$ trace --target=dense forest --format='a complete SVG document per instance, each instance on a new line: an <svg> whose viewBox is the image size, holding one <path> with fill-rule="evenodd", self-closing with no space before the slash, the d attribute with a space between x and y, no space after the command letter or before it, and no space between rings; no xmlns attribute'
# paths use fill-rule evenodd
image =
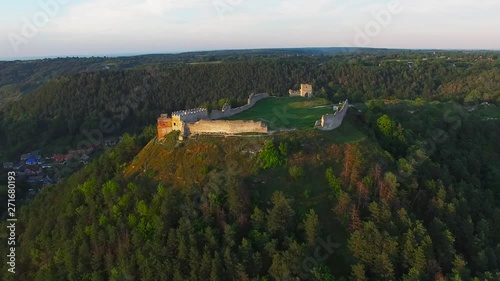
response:
<svg viewBox="0 0 500 281"><path fill-rule="evenodd" d="M498 105L500 101L500 63L457 52L451 59L433 58L427 53L407 55L380 54L278 57L235 60L220 63L153 66L137 69L77 73L53 79L2 110L2 145L13 149L9 153L39 147L65 139L68 143L77 141L81 130L98 127L102 118L114 119L120 126L114 134L125 133L121 142L71 176L45 189L19 212L16 276L7 272L8 264L2 263L2 280L313 280L321 281L363 280L500 280L500 126ZM349 110L344 126L333 132L309 130L284 132L263 138L231 138L205 137L178 142L174 132L163 142L156 142L154 122L160 112L204 105L216 107L221 98L240 105L251 92L262 91L282 96L303 81L311 81L319 95L335 102L347 97L355 107ZM7 252L7 243L1 243L0 252Z"/></svg>
<svg viewBox="0 0 500 281"><path fill-rule="evenodd" d="M83 129L88 130L99 128L99 122L105 118L113 119L117 125L116 134L126 132L139 132L142 127L152 124L159 113L210 105L216 106L220 99L229 100L235 105L244 103L251 92L266 92L279 96L285 96L291 88L297 89L300 83L306 81L313 84L318 95L335 102L347 98L355 102L362 102L373 99L417 99L451 101L474 104L479 101L498 102L500 98L500 63L493 59L493 55L479 59L477 54L451 53L449 59L439 57L428 60L422 60L433 55L424 53L418 55L378 54L354 55L277 57L234 60L222 63L168 64L152 64L126 70L86 72L57 77L41 85L32 93L4 106L0 113L0 146L9 148L7 154L0 157L12 157L31 149L35 149L56 143L60 146L76 144ZM408 64L409 60L415 61L411 68ZM40 136L36 139L30 138L35 134Z"/></svg>
<svg viewBox="0 0 500 281"><path fill-rule="evenodd" d="M172 65L188 63L213 62L227 61L254 58L287 56L306 55L320 55L329 56L340 53L345 53L353 54L362 52L365 53L396 53L400 54L410 51L399 50L354 48L292 48L288 49L272 49L238 50L204 51L175 54L165 54L117 57L93 57L87 58L71 57L63 58L4 61L0 61L0 103L4 95L15 93L25 94L32 91L42 84L51 79L65 75L83 72L92 72L104 70L125 70L154 65Z"/></svg>
<svg viewBox="0 0 500 281"><path fill-rule="evenodd" d="M367 137L355 142L337 143L334 135L311 131L281 134L269 140L237 138L222 141L212 137L176 144L174 134L164 143L151 142L141 149L156 134L153 126L137 137L126 136L119 145L67 180L45 190L20 214L18 280L371 280L498 280L500 273L498 259L500 255L500 192L499 149L500 133L498 121L485 122L473 115L463 115L460 109L450 109L449 118L441 119L445 108L424 103L415 118L408 118L404 105L386 107L369 103L368 118L350 117L349 122L361 127ZM427 122L446 133L447 139L441 142L426 127ZM434 138L436 149L428 148ZM7 273L4 280L15 280Z"/></svg>

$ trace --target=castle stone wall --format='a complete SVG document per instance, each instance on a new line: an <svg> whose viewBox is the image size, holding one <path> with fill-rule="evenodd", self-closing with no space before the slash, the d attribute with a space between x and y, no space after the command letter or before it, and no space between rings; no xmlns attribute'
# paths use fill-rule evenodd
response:
<svg viewBox="0 0 500 281"><path fill-rule="evenodd" d="M168 133L172 132L172 119L167 117L169 116L163 113L157 121L157 135L158 139L163 139L165 135L170 134Z"/></svg>
<svg viewBox="0 0 500 281"><path fill-rule="evenodd" d="M227 105L225 107L222 111L216 110L212 110L212 111L209 117L210 120L215 120L219 119L228 118L241 113L253 107L257 102L261 100L269 97L269 94L265 93L260 93L262 94L252 94L249 98L246 105L234 109Z"/></svg>
<svg viewBox="0 0 500 281"><path fill-rule="evenodd" d="M180 131L180 140L192 134L221 134L258 133L268 133L268 129L266 125L261 122L245 121L207 121L228 118L232 116L243 112L251 108L259 101L269 97L267 93L254 94L250 95L246 105L233 109L227 104L223 107L222 111L214 110L209 116L207 109L201 108L192 109L174 112L172 114L172 118L168 118L168 115L162 114L158 120L158 139L162 139L164 136L172 131Z"/></svg>
<svg viewBox="0 0 500 281"><path fill-rule="evenodd" d="M255 105L255 103L263 99L268 98L269 98L269 94L265 93L260 93L258 94L254 94L250 95L248 100L248 104Z"/></svg>
<svg viewBox="0 0 500 281"><path fill-rule="evenodd" d="M316 122L316 128L327 131L336 129L341 126L347 112L349 105L347 99L342 105L340 109L334 114L327 114L322 116L322 119Z"/></svg>
<svg viewBox="0 0 500 281"><path fill-rule="evenodd" d="M181 132L183 137L190 135L205 134L226 134L231 135L231 134L254 133L268 133L268 127L263 122L247 121L243 121L207 120L202 120L195 123L185 123L185 128L183 132Z"/></svg>
<svg viewBox="0 0 500 281"><path fill-rule="evenodd" d="M174 120L178 120L186 122L195 122L203 119L207 119L208 117L208 113L207 109L201 108L196 108L194 109L185 110L174 112L172 113L172 117Z"/></svg>

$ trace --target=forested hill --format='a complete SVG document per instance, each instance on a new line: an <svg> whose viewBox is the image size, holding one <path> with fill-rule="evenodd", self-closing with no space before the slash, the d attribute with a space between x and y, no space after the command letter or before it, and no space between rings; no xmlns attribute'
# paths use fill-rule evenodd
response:
<svg viewBox="0 0 500 281"><path fill-rule="evenodd" d="M491 55L482 57L477 54L451 53L446 58L428 53L380 54L374 53L331 56L305 56L257 58L249 59L233 57L221 62L174 64L153 63L126 70L93 71L74 74L55 78L37 88L32 95L24 96L15 102L4 105L0 111L0 146L9 146L7 156L14 156L22 152L58 142L63 145L76 143L82 129L91 130L98 127L100 120L112 117L120 126L116 134L141 128L154 122L159 113L199 106L219 107L222 99L229 100L233 105L242 104L250 93L261 91L280 96L287 95L289 88L298 88L301 82L312 82L317 94L335 102L347 98L354 102L375 99L401 99L452 100L462 103L498 102L500 95L500 63Z"/></svg>
<svg viewBox="0 0 500 281"><path fill-rule="evenodd" d="M250 58L274 56L317 55L331 55L339 53L346 54L353 54L358 52L371 53L405 53L401 50L392 50L361 48L290 48L286 49L270 49L236 50L202 51L181 53L179 54L166 54L131 56L113 57L97 57L81 58L75 57L44 59L5 61L0 61L0 103L3 96L16 93L25 94L29 93L47 81L61 76L75 73L114 70L124 70L154 65L173 65L177 64L222 61Z"/></svg>
<svg viewBox="0 0 500 281"><path fill-rule="evenodd" d="M79 280L129 280L196 281L255 280L376 281L399 280L432 281L436 280L493 281L500 280L500 146L500 121L483 118L483 114L499 114L498 107L483 104L470 113L457 103L422 102L396 102L386 105L382 102L357 103L347 116L342 127L332 132L309 130L282 133L266 137L221 137L209 136L178 142L176 132L160 143L154 139L155 127L149 127L139 136L126 135L118 145L69 178L44 190L18 214L17 276L9 274L3 264L1 280ZM7 243L1 243L0 252L7 252Z"/></svg>

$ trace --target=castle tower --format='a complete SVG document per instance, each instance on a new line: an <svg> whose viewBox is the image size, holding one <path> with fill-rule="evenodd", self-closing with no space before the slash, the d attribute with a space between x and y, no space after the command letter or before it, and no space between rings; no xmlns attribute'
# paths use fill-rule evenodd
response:
<svg viewBox="0 0 500 281"><path fill-rule="evenodd" d="M169 116L166 114L162 114L158 119L157 121L158 139L159 140L163 139L165 136L171 132L172 132L172 119L167 117Z"/></svg>
<svg viewBox="0 0 500 281"><path fill-rule="evenodd" d="M313 97L313 86L309 84L301 84L300 95L300 96L305 97L309 97L309 98Z"/></svg>

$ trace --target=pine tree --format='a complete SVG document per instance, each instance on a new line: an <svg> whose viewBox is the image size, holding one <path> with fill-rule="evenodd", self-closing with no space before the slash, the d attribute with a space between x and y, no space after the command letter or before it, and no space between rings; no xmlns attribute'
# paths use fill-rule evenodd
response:
<svg viewBox="0 0 500 281"><path fill-rule="evenodd" d="M268 228L271 233L275 235L285 235L292 225L293 221L294 214L294 210L292 209L288 200L282 192L278 191L273 194L272 200L273 204L273 208L269 211L268 220Z"/></svg>
<svg viewBox="0 0 500 281"><path fill-rule="evenodd" d="M303 223L304 223L307 244L311 247L315 246L319 233L319 220L317 215L313 209L311 209L309 213L310 214L307 214L305 219Z"/></svg>
<svg viewBox="0 0 500 281"><path fill-rule="evenodd" d="M215 253L214 258L212 261L211 269L210 274L210 281L218 281L222 280L222 273L223 275L222 268L222 263L218 253Z"/></svg>

